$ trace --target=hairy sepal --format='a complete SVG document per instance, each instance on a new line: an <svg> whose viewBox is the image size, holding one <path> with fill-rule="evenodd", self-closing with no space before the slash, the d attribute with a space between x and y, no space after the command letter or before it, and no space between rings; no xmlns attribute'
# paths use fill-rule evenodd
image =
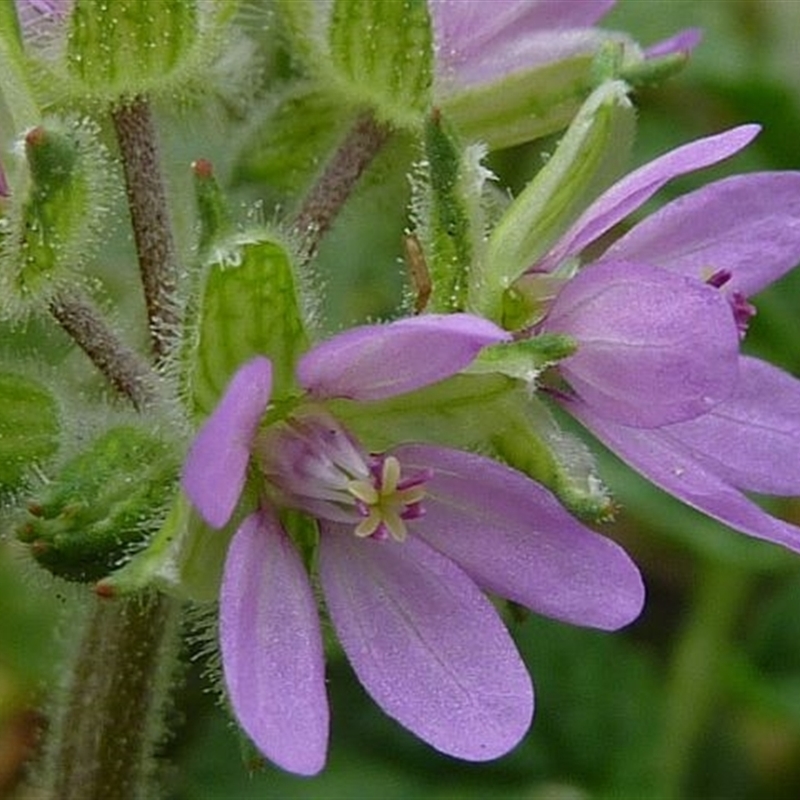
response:
<svg viewBox="0 0 800 800"><path fill-rule="evenodd" d="M606 188L621 172L632 140L635 112L627 96L629 87L620 81L609 81L597 88L586 101L551 157L527 187L508 208L489 238L486 254L483 287L478 299L483 313L498 321L502 316L503 295L520 275L544 254L582 210Z"/></svg>
<svg viewBox="0 0 800 800"><path fill-rule="evenodd" d="M239 366L254 355L264 355L272 361L275 396L290 393L294 384L294 368L297 358L308 347L299 282L292 259L287 249L274 237L262 230L235 235L221 244L211 247L204 270L205 275L199 301L187 326L184 354L184 370L187 398L193 413L203 417L212 411L231 377Z"/></svg>
<svg viewBox="0 0 800 800"><path fill-rule="evenodd" d="M48 302L60 285L71 282L93 254L114 194L109 178L112 173L105 150L97 139L97 131L87 123L55 121L30 129L25 136L25 152L28 168L25 185L18 185L12 196L7 234L2 242L0 280L3 312L10 317L22 315L33 305L40 307Z"/></svg>

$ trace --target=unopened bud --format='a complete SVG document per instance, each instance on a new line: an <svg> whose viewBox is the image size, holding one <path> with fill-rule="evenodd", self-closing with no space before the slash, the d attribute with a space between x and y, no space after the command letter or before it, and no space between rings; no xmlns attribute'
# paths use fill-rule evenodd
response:
<svg viewBox="0 0 800 800"><path fill-rule="evenodd" d="M159 526L165 509L176 491L179 466L178 454L171 445L134 426L119 426L111 429L93 441L88 448L67 462L56 475L28 505L26 518L17 526L17 537L29 545L34 559L55 574L68 580L87 581L97 580L122 564Z"/></svg>
<svg viewBox="0 0 800 800"><path fill-rule="evenodd" d="M194 310L188 326L185 351L188 393L194 411L202 415L210 413L236 369L253 355L260 354L270 358L273 366L274 394L286 392L293 385L295 361L308 345L298 284L289 254L280 244L265 234L239 234L212 249L198 308Z"/></svg>

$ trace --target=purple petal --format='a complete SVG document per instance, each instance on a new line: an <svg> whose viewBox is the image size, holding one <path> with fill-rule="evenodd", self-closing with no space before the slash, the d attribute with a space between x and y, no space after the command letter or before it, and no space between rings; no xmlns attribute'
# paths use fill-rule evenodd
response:
<svg viewBox="0 0 800 800"><path fill-rule="evenodd" d="M489 321L467 314L436 315L432 314L403 319L389 324L364 326L347 331L317 345L302 357L296 370L301 386L320 399L339 397L357 400L376 400L406 393L452 376L470 364L484 346L509 339L510 335Z"/></svg>
<svg viewBox="0 0 800 800"><path fill-rule="evenodd" d="M220 599L220 637L224 675L229 698L240 724L262 753L283 769L303 775L314 775L322 769L326 757L329 715L325 686L322 641L315 600L301 559L271 512L263 511L248 517L233 538L227 555Z"/></svg>
<svg viewBox="0 0 800 800"><path fill-rule="evenodd" d="M719 290L695 280L646 265L621 262L598 263L587 266L565 285L553 304L544 326L546 332L568 334L579 343L576 353L559 363L559 371L575 391L596 413L619 423L640 427L651 427L689 419L704 413L732 394L738 377L739 335L729 304Z"/></svg>
<svg viewBox="0 0 800 800"><path fill-rule="evenodd" d="M272 378L272 368L269 360L263 357L256 357L247 362L235 373L216 408L202 426L192 444L183 469L182 484L185 492L207 523L216 528L224 526L233 512L244 485L252 441L270 397Z"/></svg>
<svg viewBox="0 0 800 800"><path fill-rule="evenodd" d="M800 262L800 172L767 172L742 175L715 182L670 203L637 225L609 249L604 257L640 260L676 272L706 280L712 273L724 270L733 276L725 286L725 292L737 291L750 297L784 274Z"/></svg>
<svg viewBox="0 0 800 800"><path fill-rule="evenodd" d="M667 428L645 429L620 426L601 418L579 401L564 402L565 408L587 427L598 439L630 466L656 485L688 505L737 530L800 552L800 528L770 516L707 466L701 463L678 441L670 438Z"/></svg>
<svg viewBox="0 0 800 800"><path fill-rule="evenodd" d="M482 761L497 758L512 749L526 733L533 715L533 691L529 676L495 609L467 576L451 562L413 536L400 545L393 540L356 539L349 527L327 524L320 538L320 573L327 604L340 641L361 683L384 711L441 752L467 760Z"/></svg>
<svg viewBox="0 0 800 800"><path fill-rule="evenodd" d="M741 357L740 381L734 396L716 407L708 414L691 421L669 426L663 430L664 435L719 477L741 489L769 494L786 495L800 494L800 380L759 359Z"/></svg>
<svg viewBox="0 0 800 800"><path fill-rule="evenodd" d="M585 248L642 205L669 181L679 176L717 163L731 156L749 144L761 128L757 125L744 125L714 136L704 138L678 148L645 165L619 181L594 201L542 261L535 266L538 271L550 271L563 261L578 254Z"/></svg>
<svg viewBox="0 0 800 800"><path fill-rule="evenodd" d="M661 41L647 48L644 52L645 58L652 59L676 54L681 55L687 55L698 46L703 37L703 33L701 29L697 28L690 28L681 31L675 35L667 39Z"/></svg>
<svg viewBox="0 0 800 800"><path fill-rule="evenodd" d="M532 0L444 0L433 0L429 5L437 50L437 71L457 70L470 60L500 53L522 38L547 33L551 35L560 30L593 26L613 5L615 0ZM517 69L530 67L530 63L518 62Z"/></svg>
<svg viewBox="0 0 800 800"><path fill-rule="evenodd" d="M521 604L541 614L571 623L610 630L626 625L639 615L644 601L644 588L637 568L618 544L593 532L572 518L548 491L515 470L488 459L459 451L421 445L404 445L392 451L406 470L433 470L433 477L426 483L425 516L409 524L410 534L419 536L458 565L483 589Z"/></svg>

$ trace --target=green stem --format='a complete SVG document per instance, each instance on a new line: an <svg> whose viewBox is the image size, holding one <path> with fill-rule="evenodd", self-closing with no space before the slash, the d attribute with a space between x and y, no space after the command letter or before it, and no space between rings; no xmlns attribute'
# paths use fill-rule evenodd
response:
<svg viewBox="0 0 800 800"><path fill-rule="evenodd" d="M731 634L737 621L739 611L750 584L748 573L737 567L726 564L707 564L701 567L703 571L692 610L676 649L667 688L664 730L658 755L656 796L661 800L681 800L686 797L687 783L698 748L698 742L704 731L720 694L720 673L725 662Z"/></svg>
<svg viewBox="0 0 800 800"><path fill-rule="evenodd" d="M179 637L179 611L178 602L162 595L124 597L118 600L95 599L89 612L73 662L60 717L56 719L49 766L51 796L60 800L150 800L154 795L151 783L155 748L162 737L161 718L171 676L171 665L175 663Z"/></svg>

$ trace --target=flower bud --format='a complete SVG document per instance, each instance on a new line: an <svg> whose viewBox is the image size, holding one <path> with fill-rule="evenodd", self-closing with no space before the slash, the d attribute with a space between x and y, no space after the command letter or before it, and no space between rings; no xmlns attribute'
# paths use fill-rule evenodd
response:
<svg viewBox="0 0 800 800"><path fill-rule="evenodd" d="M433 67L433 51L430 21L425 0L385 0L374 2L359 0L334 0L329 29L329 44L336 80L356 103L368 103L375 108L379 117L384 117L399 125L418 124L428 107Z"/></svg>
<svg viewBox="0 0 800 800"><path fill-rule="evenodd" d="M290 389L294 382L293 370L295 362L308 343L304 325L298 284L290 257L284 247L262 231L236 235L210 250L198 307L193 313L188 328L185 347L187 395L195 413L206 415L213 409L232 375L243 362L257 354L269 356L273 366L274 394L278 395Z"/></svg>
<svg viewBox="0 0 800 800"><path fill-rule="evenodd" d="M122 95L128 93L132 78L139 82L157 81L179 68L195 44L199 35L197 3L187 0L117 0L111 3L98 3L93 0L75 0L69 26L67 45L67 62L70 75L92 92L111 92Z"/></svg>
<svg viewBox="0 0 800 800"><path fill-rule="evenodd" d="M333 0L329 2L299 2L295 0L280 0L279 8L299 50L318 78L353 107L370 107L378 118L400 127L419 127L430 105L430 95L433 78L433 45L430 19L426 0Z"/></svg>
<svg viewBox="0 0 800 800"><path fill-rule="evenodd" d="M224 196L214 176L212 163L205 159L199 159L192 164L196 202L200 229L200 238L197 246L201 256L205 256L211 244L225 236L231 232L232 224L231 216Z"/></svg>
<svg viewBox="0 0 800 800"><path fill-rule="evenodd" d="M91 0L71 0L71 9L49 14L47 36L38 41L33 37L25 37L31 65L37 75L37 89L45 105L72 101L85 102L117 103L144 94L173 93L187 89L204 89L208 68L221 52L225 32L239 0L216 0L206 3L195 0L114 0L110 3Z"/></svg>
<svg viewBox="0 0 800 800"><path fill-rule="evenodd" d="M90 255L104 219L111 190L108 180L108 165L104 163L104 150L95 137L95 131L83 124L70 126L55 123L32 128L25 136L25 150L30 176L28 188L13 194L9 226L1 256L0 287L6 312L13 316L33 301L47 301L59 282L71 280Z"/></svg>
<svg viewBox="0 0 800 800"><path fill-rule="evenodd" d="M28 544L36 561L59 577L77 581L96 580L121 564L158 526L166 506L175 492L179 465L178 453L168 443L132 425L114 427L92 441L85 450L65 463L58 473L29 504L26 520L16 527L17 538Z"/></svg>

